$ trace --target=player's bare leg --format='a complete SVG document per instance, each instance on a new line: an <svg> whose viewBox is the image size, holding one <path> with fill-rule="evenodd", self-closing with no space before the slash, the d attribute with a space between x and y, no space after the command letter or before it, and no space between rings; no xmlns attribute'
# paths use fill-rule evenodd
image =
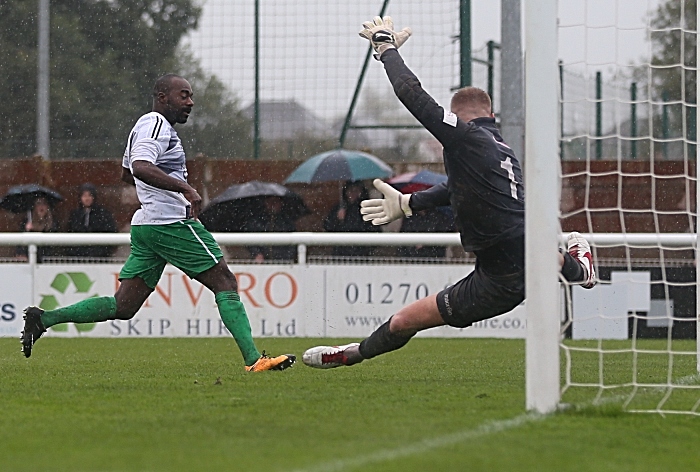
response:
<svg viewBox="0 0 700 472"><path fill-rule="evenodd" d="M143 305L149 296L155 290L148 286L141 276L122 280L114 297L116 302L116 319L127 320L133 318Z"/></svg>
<svg viewBox="0 0 700 472"><path fill-rule="evenodd" d="M390 320L390 330L393 334L407 336L412 336L420 331L431 328L446 325L439 311L436 299L437 294L433 294L410 304L404 307L395 314Z"/></svg>
<svg viewBox="0 0 700 472"><path fill-rule="evenodd" d="M360 343L353 343L341 346L317 346L306 351L303 356L304 363L311 367L326 369L335 367L352 365L377 356L403 347L417 332L434 327L446 325L439 312L435 294L405 306L367 338Z"/></svg>

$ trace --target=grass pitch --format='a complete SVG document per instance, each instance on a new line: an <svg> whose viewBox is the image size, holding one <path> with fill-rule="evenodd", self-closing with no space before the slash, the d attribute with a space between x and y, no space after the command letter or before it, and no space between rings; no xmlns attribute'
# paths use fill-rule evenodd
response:
<svg viewBox="0 0 700 472"><path fill-rule="evenodd" d="M441 339L413 339L405 348L354 367L321 371L308 368L301 363L283 372L245 373L232 339L66 339L49 338L39 341L31 359L23 359L16 339L0 339L0 471L315 471L547 471L696 471L700 466L700 417L622 413L618 402L541 417L524 412L524 342L515 340ZM306 348L329 340L307 339L260 339L259 347L273 353L291 352L299 356Z"/></svg>

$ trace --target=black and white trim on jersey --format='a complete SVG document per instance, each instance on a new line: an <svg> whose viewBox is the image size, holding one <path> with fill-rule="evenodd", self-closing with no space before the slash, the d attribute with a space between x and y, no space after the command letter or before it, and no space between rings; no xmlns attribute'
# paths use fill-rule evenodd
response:
<svg viewBox="0 0 700 472"><path fill-rule="evenodd" d="M136 136L136 131L134 130L133 129L129 136L127 146L129 156L130 155L133 148L134 139Z"/></svg>
<svg viewBox="0 0 700 472"><path fill-rule="evenodd" d="M162 128L162 125L164 120L160 117L156 117L156 122L150 137L153 139L157 139L159 135Z"/></svg>

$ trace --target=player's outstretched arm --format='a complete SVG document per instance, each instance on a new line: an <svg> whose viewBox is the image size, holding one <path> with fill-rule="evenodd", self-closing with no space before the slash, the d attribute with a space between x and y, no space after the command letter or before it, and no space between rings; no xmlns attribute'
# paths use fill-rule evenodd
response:
<svg viewBox="0 0 700 472"><path fill-rule="evenodd" d="M400 32L393 31L393 22L390 17L381 18L375 17L373 21L363 23L364 29L360 32L360 36L369 40L375 52L374 57L383 63L388 77L398 98L420 123L445 146L451 145L455 140L459 139L459 133L455 133L456 128L470 125L465 123L458 125L457 116L440 106L422 87L420 82L413 72L407 67L397 50L412 34L410 28L406 28Z"/></svg>
<svg viewBox="0 0 700 472"><path fill-rule="evenodd" d="M362 201L360 211L363 216L363 221L371 221L373 225L383 225L407 216L410 217L413 213L409 204L410 198L409 194L403 194L386 183L379 179L375 179L373 183L376 189L383 193L384 199L371 199Z"/></svg>
<svg viewBox="0 0 700 472"><path fill-rule="evenodd" d="M431 209L443 206L449 206L450 204L449 194L447 182L443 182L428 189L412 193L410 200L411 209L416 212L418 211Z"/></svg>
<svg viewBox="0 0 700 472"><path fill-rule="evenodd" d="M412 33L411 29L407 27L398 32L394 31L394 25L390 16L381 17L377 16L371 21L367 21L363 23L363 29L359 33L360 36L370 41L370 44L375 51L374 58L379 61L383 53L390 49L397 49L408 40Z"/></svg>

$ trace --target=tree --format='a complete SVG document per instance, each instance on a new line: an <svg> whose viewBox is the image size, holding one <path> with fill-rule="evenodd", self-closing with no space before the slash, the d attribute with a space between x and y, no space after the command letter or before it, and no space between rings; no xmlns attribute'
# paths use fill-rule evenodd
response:
<svg viewBox="0 0 700 472"><path fill-rule="evenodd" d="M110 157L121 155L128 131L141 113L150 109L151 100L150 91L154 79L176 65L175 55L180 38L190 30L196 28L201 9L191 0L51 0L50 124L52 155L59 157ZM35 140L37 4L36 0L0 1L0 59L4 65L0 85L5 91L13 91L0 111L0 156L18 156L32 154L36 148Z"/></svg>
<svg viewBox="0 0 700 472"><path fill-rule="evenodd" d="M187 124L180 128L179 134L188 153L193 156L200 153L204 154L209 157L229 157L246 158L251 155L253 146L250 131L252 124L249 119L245 118L240 108L238 99L230 94L222 82L215 76L206 73L188 50L182 49L177 56L177 63L175 70L188 79L193 88L195 105L192 119Z"/></svg>
<svg viewBox="0 0 700 472"><path fill-rule="evenodd" d="M0 154L7 156L28 154L36 148L35 143L34 106L36 86L36 67L37 61L36 48L37 34L35 6L38 2L5 0L0 3L0 62L3 66L0 76L0 86L5 92L4 106L0 108Z"/></svg>
<svg viewBox="0 0 700 472"><path fill-rule="evenodd" d="M650 35L652 46L652 57L650 65L650 71L647 76L651 86L651 98L658 102L672 102L676 101L681 103L659 106L654 112L654 138L683 138L695 140L697 134L695 124L697 96L696 97L697 64L696 43L697 39L696 30L697 21L696 12L697 0L667 0L658 7L651 20L652 31ZM660 147L668 154L669 145L664 144ZM681 149L670 154L683 154ZM689 148L690 154L695 152L693 148Z"/></svg>
<svg viewBox="0 0 700 472"><path fill-rule="evenodd" d="M651 20L652 31L650 37L652 45L652 85L659 100L664 90L669 100L682 100L692 103L696 103L696 76L695 69L697 61L696 54L696 0L667 0L658 7Z"/></svg>

